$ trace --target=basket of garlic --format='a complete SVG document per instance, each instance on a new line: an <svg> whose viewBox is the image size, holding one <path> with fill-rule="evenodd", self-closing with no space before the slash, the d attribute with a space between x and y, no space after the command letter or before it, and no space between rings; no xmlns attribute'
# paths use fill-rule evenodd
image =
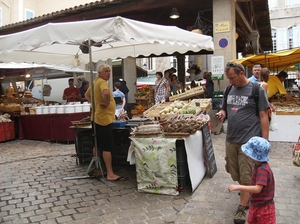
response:
<svg viewBox="0 0 300 224"><path fill-rule="evenodd" d="M143 124L138 126L134 128L134 135L137 136L143 136L147 137L149 136L158 135L162 133L161 127L159 123L152 122L154 123L147 124Z"/></svg>
<svg viewBox="0 0 300 224"><path fill-rule="evenodd" d="M189 117L181 115L177 115L176 117L167 119L161 120L160 125L162 126L163 134L166 137L171 137L176 138L174 137L180 138L187 137L192 134L196 133L196 131L200 130L204 125L208 123L210 119L209 115L201 114L197 115L190 115Z"/></svg>

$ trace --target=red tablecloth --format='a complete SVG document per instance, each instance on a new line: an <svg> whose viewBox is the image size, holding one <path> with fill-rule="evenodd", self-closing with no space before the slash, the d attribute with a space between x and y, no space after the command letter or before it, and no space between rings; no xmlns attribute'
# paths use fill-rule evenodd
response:
<svg viewBox="0 0 300 224"><path fill-rule="evenodd" d="M2 142L14 139L15 137L14 122L2 122L4 123L0 123L0 142Z"/></svg>
<svg viewBox="0 0 300 224"><path fill-rule="evenodd" d="M88 116L90 116L90 112L85 112L81 113L59 114L53 114L31 115L19 115L19 138L22 139L40 140L59 141L64 141L68 142L70 141L74 141L74 130L69 128L72 124L71 121L77 121L82 119Z"/></svg>

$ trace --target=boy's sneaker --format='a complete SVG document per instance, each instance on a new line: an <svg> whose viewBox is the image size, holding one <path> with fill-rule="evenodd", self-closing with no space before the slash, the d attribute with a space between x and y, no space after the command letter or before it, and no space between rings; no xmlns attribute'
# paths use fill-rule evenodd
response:
<svg viewBox="0 0 300 224"><path fill-rule="evenodd" d="M246 216L245 207L241 205L239 205L237 211L233 214L234 216L234 224L244 224L246 220Z"/></svg>
<svg viewBox="0 0 300 224"><path fill-rule="evenodd" d="M250 199L249 199L246 205L245 207L244 205L246 211L247 210L249 209Z"/></svg>

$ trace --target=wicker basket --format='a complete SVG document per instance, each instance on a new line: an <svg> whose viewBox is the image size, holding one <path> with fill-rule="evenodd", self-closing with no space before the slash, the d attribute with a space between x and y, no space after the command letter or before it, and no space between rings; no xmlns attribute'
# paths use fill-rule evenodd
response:
<svg viewBox="0 0 300 224"><path fill-rule="evenodd" d="M76 127L84 127L92 125L91 124L91 122L89 121L81 122L83 121L71 121L72 125Z"/></svg>
<svg viewBox="0 0 300 224"><path fill-rule="evenodd" d="M139 111L137 110L131 110L131 114L134 115L138 115L139 113Z"/></svg>

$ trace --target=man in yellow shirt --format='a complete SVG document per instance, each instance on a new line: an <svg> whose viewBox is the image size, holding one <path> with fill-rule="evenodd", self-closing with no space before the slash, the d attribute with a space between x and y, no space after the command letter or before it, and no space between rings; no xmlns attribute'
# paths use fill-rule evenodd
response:
<svg viewBox="0 0 300 224"><path fill-rule="evenodd" d="M113 146L113 123L115 120L115 113L116 107L114 98L110 89L107 82L110 77L111 69L109 65L104 64L99 66L98 71L98 77L94 81L94 98L92 94L91 87L87 90L85 95L87 100L91 102L92 96L94 101L92 112L93 127L96 128L96 133L97 147L102 153L103 159L106 167L107 173L107 180L114 181L126 180L129 178L116 175L113 171L112 164L112 154L111 154ZM95 147L92 152L96 152Z"/></svg>
<svg viewBox="0 0 300 224"><path fill-rule="evenodd" d="M283 84L283 83L288 76L288 74L284 71L282 71L277 74L279 75L274 76L270 76L270 77L267 83L268 85L268 98L270 99L278 93L285 96L287 99L292 100L297 104L300 105L300 101L294 98L287 93Z"/></svg>

